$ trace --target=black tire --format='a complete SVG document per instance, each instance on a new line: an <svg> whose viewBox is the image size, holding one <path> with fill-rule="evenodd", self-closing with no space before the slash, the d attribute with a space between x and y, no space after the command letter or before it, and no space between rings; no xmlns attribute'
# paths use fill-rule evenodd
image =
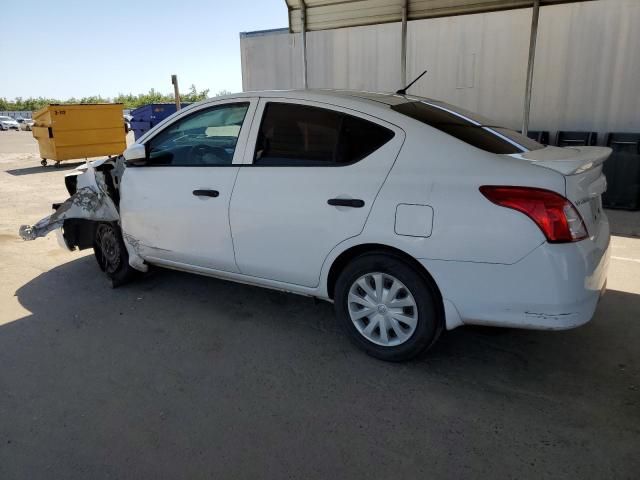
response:
<svg viewBox="0 0 640 480"><path fill-rule="evenodd" d="M121 230L117 224L112 222L100 222L96 225L93 248L96 260L100 268L106 275L110 281L113 288L115 288L129 282L138 276L139 272L130 266L128 254L122 238Z"/></svg>
<svg viewBox="0 0 640 480"><path fill-rule="evenodd" d="M357 257L346 266L337 279L334 293L335 309L338 320L352 342L372 356L381 360L398 362L409 360L426 351L438 338L443 328L443 319L440 295L432 281L405 262L401 258L385 252L372 252ZM385 346L377 344L365 337L356 327L351 319L348 300L351 286L364 275L378 271L383 274L390 275L401 282L411 294L417 307L417 323L413 332L406 341L398 345L392 346Z"/></svg>

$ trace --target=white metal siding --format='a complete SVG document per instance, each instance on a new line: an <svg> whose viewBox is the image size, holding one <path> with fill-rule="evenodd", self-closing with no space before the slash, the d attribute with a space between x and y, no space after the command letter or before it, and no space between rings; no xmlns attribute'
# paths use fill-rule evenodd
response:
<svg viewBox="0 0 640 480"><path fill-rule="evenodd" d="M429 72L408 91L414 94L444 100L513 127L521 125L524 95L531 14L531 10L514 10L506 12L461 16L409 22L407 44L407 79L413 79L426 68ZM535 130L537 117L533 113L531 129Z"/></svg>
<svg viewBox="0 0 640 480"><path fill-rule="evenodd" d="M355 90L374 91L384 91L397 90L400 79L400 69L391 67L390 62L395 66L399 60L400 42L400 26L396 24L386 24L373 27L358 27L335 30L311 32L307 35L309 85L315 88L331 88L341 85Z"/></svg>
<svg viewBox="0 0 640 480"><path fill-rule="evenodd" d="M541 11L532 100L531 130L554 130L640 131L640 0L601 0L594 2L546 6ZM426 68L430 71L408 92L444 100L487 116L511 127L521 128L531 10L523 9L489 13L411 21L408 25L407 77L412 78ZM400 88L400 23L308 32L308 71L310 88L339 88L379 91L390 91ZM243 88L248 90L302 88L300 34L277 33L269 35L241 37Z"/></svg>
<svg viewBox="0 0 640 480"><path fill-rule="evenodd" d="M285 30L264 34L241 34L241 58L243 91L274 89L285 89L298 88L302 86L302 52L300 34L290 35Z"/></svg>

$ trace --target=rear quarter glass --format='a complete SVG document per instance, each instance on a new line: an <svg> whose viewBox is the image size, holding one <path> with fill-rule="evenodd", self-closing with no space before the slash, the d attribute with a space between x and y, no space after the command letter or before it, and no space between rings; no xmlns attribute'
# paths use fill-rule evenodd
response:
<svg viewBox="0 0 640 480"><path fill-rule="evenodd" d="M544 148L544 146L527 137L507 128L499 126L494 122L448 104L419 101L407 101L409 102L391 106L393 110L426 124L477 148L496 154L515 154L537 149Z"/></svg>

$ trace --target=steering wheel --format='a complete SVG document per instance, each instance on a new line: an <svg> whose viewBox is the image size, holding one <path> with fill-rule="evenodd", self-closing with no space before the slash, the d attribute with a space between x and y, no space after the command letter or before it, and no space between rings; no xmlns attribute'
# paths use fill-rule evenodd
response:
<svg viewBox="0 0 640 480"><path fill-rule="evenodd" d="M229 163L228 159L228 155L223 148L204 144L198 144L191 147L189 151L188 158L190 159L190 163L199 164L225 164Z"/></svg>

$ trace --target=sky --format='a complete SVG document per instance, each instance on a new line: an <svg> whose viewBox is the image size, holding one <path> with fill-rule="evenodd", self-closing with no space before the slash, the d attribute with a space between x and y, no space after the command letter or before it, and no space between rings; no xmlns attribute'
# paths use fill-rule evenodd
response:
<svg viewBox="0 0 640 480"><path fill-rule="evenodd" d="M199 90L210 89L210 96L224 89L233 92L242 91L239 32L288 27L285 0L106 0L2 0L0 11L2 39L0 46L0 97L44 97L62 99L95 95L111 97L120 93L146 93L152 88L164 93L172 92L171 74L177 74L181 91L186 92L192 83Z"/></svg>

